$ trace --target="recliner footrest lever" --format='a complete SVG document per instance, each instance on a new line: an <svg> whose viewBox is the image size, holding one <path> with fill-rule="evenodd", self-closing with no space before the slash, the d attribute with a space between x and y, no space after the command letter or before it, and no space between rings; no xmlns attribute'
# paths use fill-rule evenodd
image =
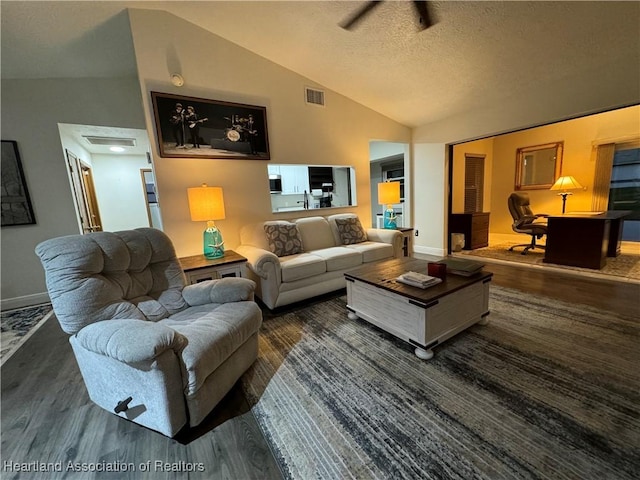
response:
<svg viewBox="0 0 640 480"><path fill-rule="evenodd" d="M117 413L123 412L127 410L128 410L128 404L132 401L132 397L127 397L127 398L119 402L118 403L114 409L114 412Z"/></svg>

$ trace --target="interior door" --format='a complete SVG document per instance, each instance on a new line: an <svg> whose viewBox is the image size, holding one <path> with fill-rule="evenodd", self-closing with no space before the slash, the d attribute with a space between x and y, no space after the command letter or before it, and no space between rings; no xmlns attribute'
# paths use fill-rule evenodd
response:
<svg viewBox="0 0 640 480"><path fill-rule="evenodd" d="M71 176L72 182L72 188L81 224L82 233L87 233L102 230L100 216L95 191L91 167L83 162L71 152L67 149L67 161Z"/></svg>

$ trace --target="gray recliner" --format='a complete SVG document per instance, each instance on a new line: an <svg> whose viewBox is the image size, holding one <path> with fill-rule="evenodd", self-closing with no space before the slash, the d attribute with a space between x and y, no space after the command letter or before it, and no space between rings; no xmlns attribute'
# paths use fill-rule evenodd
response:
<svg viewBox="0 0 640 480"><path fill-rule="evenodd" d="M115 233L103 232L54 238L41 243L35 248L45 270L47 286L55 314L63 330L71 335L70 341L91 400L103 408L172 438L184 425L196 426L205 418L255 360L258 352L258 332L262 322L262 312L253 300L255 282L242 278L226 278L185 286L185 278L170 239L161 231L149 227Z"/></svg>
<svg viewBox="0 0 640 480"><path fill-rule="evenodd" d="M547 224L538 222L538 219L548 217L548 214L534 214L530 207L529 195L524 192L513 192L508 199L508 205L509 211L513 219L512 230L517 233L523 233L531 236L531 242L527 244L522 244L511 246L508 251L512 251L518 247L525 247L521 253L523 256L530 250L537 248L544 249L545 245L538 245L535 239L540 239L547 234Z"/></svg>

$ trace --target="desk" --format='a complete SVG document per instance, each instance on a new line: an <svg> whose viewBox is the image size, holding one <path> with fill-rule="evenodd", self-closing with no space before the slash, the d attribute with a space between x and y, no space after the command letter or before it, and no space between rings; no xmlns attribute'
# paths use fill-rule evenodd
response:
<svg viewBox="0 0 640 480"><path fill-rule="evenodd" d="M630 211L606 211L601 213L589 212L570 212L566 214L547 217L548 227L544 262L596 269L602 269L606 263L606 257L616 257L620 252L620 245L624 218L633 212Z"/></svg>

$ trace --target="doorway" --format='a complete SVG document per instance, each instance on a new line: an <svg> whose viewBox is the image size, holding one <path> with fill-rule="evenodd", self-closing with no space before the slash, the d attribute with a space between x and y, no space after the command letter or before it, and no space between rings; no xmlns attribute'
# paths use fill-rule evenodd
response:
<svg viewBox="0 0 640 480"><path fill-rule="evenodd" d="M142 183L145 194L145 199L149 223L151 227L155 228L162 229L162 223L159 210L158 198L155 181L152 169L141 169L140 171Z"/></svg>
<svg viewBox="0 0 640 480"><path fill-rule="evenodd" d="M82 233L88 233L102 230L99 208L96 197L92 171L90 166L83 162L71 152L67 150L67 163L71 178L71 185L81 226Z"/></svg>
<svg viewBox="0 0 640 480"><path fill-rule="evenodd" d="M371 141L369 145L370 149L370 178L371 200L371 215L373 228L381 228L383 221L383 207L378 201L378 182L393 181L400 183L400 203L392 204L396 217L398 227L408 227L412 225L410 202L411 202L410 181L409 145L402 143L375 141Z"/></svg>
<svg viewBox="0 0 640 480"><path fill-rule="evenodd" d="M58 124L60 136L69 168L69 180L78 217L80 232L127 230L142 227L151 227L162 229L161 213L158 193L155 187L155 180L148 136L146 130L115 127L107 127L67 124ZM152 199L146 190L151 189Z"/></svg>

